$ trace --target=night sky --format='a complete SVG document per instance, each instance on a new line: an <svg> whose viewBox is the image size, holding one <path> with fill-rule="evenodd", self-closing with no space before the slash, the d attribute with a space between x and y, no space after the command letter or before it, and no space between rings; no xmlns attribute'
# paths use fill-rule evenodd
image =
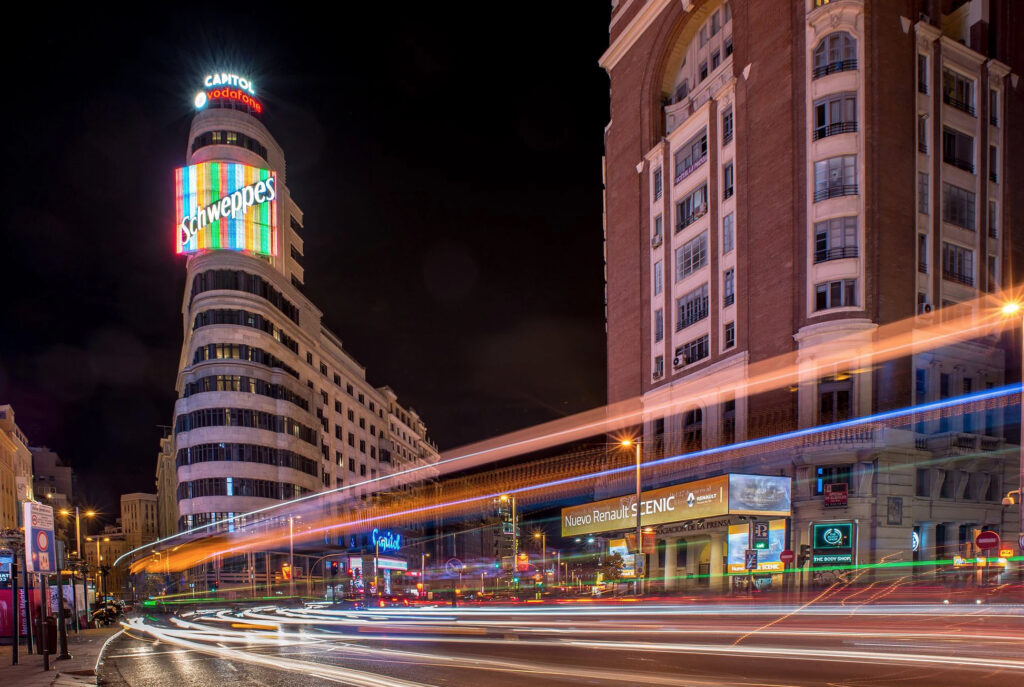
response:
<svg viewBox="0 0 1024 687"><path fill-rule="evenodd" d="M6 158L0 342L0 403L13 403L18 423L35 445L49 445L75 468L79 481L77 502L101 507L113 520L120 492L153 490L160 425L171 424L181 338L185 260L173 254L173 168L184 164L192 99L206 71L222 70L251 75L265 106L264 121L286 152L288 187L304 211L307 294L375 385L389 385L425 418L432 436L443 449L601 405L605 390L602 269L601 160L609 81L596 62L607 45L608 2L494 6L485 16L479 4L395 3L346 3L330 16L273 5L262 11L254 4L221 12L178 5L161 15L69 14L54 8L6 33L4 45Z"/></svg>

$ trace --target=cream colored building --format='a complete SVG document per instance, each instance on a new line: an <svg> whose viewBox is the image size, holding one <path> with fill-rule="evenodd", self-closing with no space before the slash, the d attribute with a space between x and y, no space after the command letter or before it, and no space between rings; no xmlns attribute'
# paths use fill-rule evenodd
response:
<svg viewBox="0 0 1024 687"><path fill-rule="evenodd" d="M157 531L159 538L164 538L178 532L178 507L176 497L176 490L177 484L174 461L174 443L173 434L169 434L160 440L160 450L158 454L156 475L158 524Z"/></svg>
<svg viewBox="0 0 1024 687"><path fill-rule="evenodd" d="M128 548L133 549L150 542L155 541L158 537L158 498L156 494L140 493L123 494L120 499L122 528Z"/></svg>
<svg viewBox="0 0 1024 687"><path fill-rule="evenodd" d="M28 441L25 435L16 424L14 410L10 404L0 405L0 528L16 528L20 520L20 503L33 499L32 464L32 456L28 446Z"/></svg>

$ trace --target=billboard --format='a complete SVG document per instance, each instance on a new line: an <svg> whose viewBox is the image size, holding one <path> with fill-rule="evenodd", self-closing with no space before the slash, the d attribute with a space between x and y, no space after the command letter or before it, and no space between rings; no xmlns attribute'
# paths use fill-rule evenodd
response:
<svg viewBox="0 0 1024 687"><path fill-rule="evenodd" d="M643 492L641 496L641 525L648 526L714 517L730 514L773 515L790 515L791 481L789 477L728 474ZM619 497L562 509L562 536L567 537L600 532L628 530L636 527L636 500L635 493Z"/></svg>
<svg viewBox="0 0 1024 687"><path fill-rule="evenodd" d="M785 548L785 519L773 519L769 523L768 549L757 550L757 565L756 572L770 572L781 571L785 568L780 558L780 554ZM745 567L744 555L749 546L749 525L745 523L738 525L730 525L728 529L727 547L727 573L745 573L749 572Z"/></svg>
<svg viewBox="0 0 1024 687"><path fill-rule="evenodd" d="M263 255L277 255L278 214L277 209L278 186L276 172L239 163L223 162L205 162L177 169L175 173L175 245L177 254L190 254L206 250L224 250L247 251Z"/></svg>

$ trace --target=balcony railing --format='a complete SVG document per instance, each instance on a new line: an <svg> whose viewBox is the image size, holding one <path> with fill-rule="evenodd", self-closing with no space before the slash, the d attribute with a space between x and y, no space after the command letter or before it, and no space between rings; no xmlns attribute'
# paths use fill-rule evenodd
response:
<svg viewBox="0 0 1024 687"><path fill-rule="evenodd" d="M927 94L928 92L927 82L918 79L918 92L923 94Z"/></svg>
<svg viewBox="0 0 1024 687"><path fill-rule="evenodd" d="M996 115L992 114L989 119L991 125L994 126L998 127L998 118Z"/></svg>
<svg viewBox="0 0 1024 687"><path fill-rule="evenodd" d="M702 204L699 208L690 214L681 218L677 223L676 228L676 233L680 232L684 228L695 222L706 214L706 205Z"/></svg>
<svg viewBox="0 0 1024 687"><path fill-rule="evenodd" d="M818 263L833 260L858 257L858 246L843 246L815 251L814 263Z"/></svg>
<svg viewBox="0 0 1024 687"><path fill-rule="evenodd" d="M990 222L988 229L988 234L989 238L996 239L998 238L998 227L994 224Z"/></svg>
<svg viewBox="0 0 1024 687"><path fill-rule="evenodd" d="M989 176L991 182L996 183L998 183L998 177L997 173L993 172L991 172Z"/></svg>
<svg viewBox="0 0 1024 687"><path fill-rule="evenodd" d="M728 307L734 304L735 300L735 294L729 294L724 296L723 301L723 307Z"/></svg>
<svg viewBox="0 0 1024 687"><path fill-rule="evenodd" d="M958 168L973 174L975 172L975 168L973 162L956 157L952 155L947 154L943 156L944 162Z"/></svg>
<svg viewBox="0 0 1024 687"><path fill-rule="evenodd" d="M943 278L947 280L973 287L974 285L974 280L973 275L969 275L957 272L954 272L944 269L943 274Z"/></svg>
<svg viewBox="0 0 1024 687"><path fill-rule="evenodd" d="M976 116L976 110L970 103L959 100L947 93L943 96L944 103L962 111L972 116Z"/></svg>
<svg viewBox="0 0 1024 687"><path fill-rule="evenodd" d="M817 140L831 136L846 133L853 133L857 131L857 121L850 122L837 122L821 127L816 127L813 133L813 140Z"/></svg>
<svg viewBox="0 0 1024 687"><path fill-rule="evenodd" d="M918 271L923 274L927 274L928 272L927 263L922 261L918 263Z"/></svg>
<svg viewBox="0 0 1024 687"><path fill-rule="evenodd" d="M733 138L733 132L734 131L730 130L723 134L722 144L723 146L731 142Z"/></svg>
<svg viewBox="0 0 1024 687"><path fill-rule="evenodd" d="M677 184L690 175L707 160L707 155L706 153L699 158L693 161L688 165L677 172L674 179L674 183Z"/></svg>
<svg viewBox="0 0 1024 687"><path fill-rule="evenodd" d="M855 70L857 69L857 60L855 58L833 62L813 68L812 77L815 79L834 73Z"/></svg>
<svg viewBox="0 0 1024 687"><path fill-rule="evenodd" d="M818 202L827 199L838 197L854 195L858 194L858 184L834 184L824 188L816 190L814 197L814 202Z"/></svg>
<svg viewBox="0 0 1024 687"><path fill-rule="evenodd" d="M723 196L723 200L730 198L734 193L734 187L730 186L724 190ZM994 178L993 181L995 180Z"/></svg>
<svg viewBox="0 0 1024 687"><path fill-rule="evenodd" d="M922 140L918 142L918 148L920 153L927 154L928 152L928 147L927 142Z"/></svg>

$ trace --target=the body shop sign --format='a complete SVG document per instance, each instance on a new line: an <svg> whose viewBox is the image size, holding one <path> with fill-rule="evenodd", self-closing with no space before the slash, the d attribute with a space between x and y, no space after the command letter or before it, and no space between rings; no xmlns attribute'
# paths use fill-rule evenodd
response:
<svg viewBox="0 0 1024 687"><path fill-rule="evenodd" d="M251 252L264 255L277 255L277 200L278 192L276 172L238 163L216 162L205 162L177 169L175 173L175 245L177 254L189 254L201 251L222 249Z"/></svg>
<svg viewBox="0 0 1024 687"><path fill-rule="evenodd" d="M848 565L853 563L853 524L848 522L840 523L825 523L813 525L812 540L812 557L811 561L813 565Z"/></svg>
<svg viewBox="0 0 1024 687"><path fill-rule="evenodd" d="M641 524L647 526L726 515L730 513L776 515L790 515L790 478L783 477L729 474L643 492L640 506ZM562 537L601 532L627 530L636 526L637 505L635 494L562 509Z"/></svg>

